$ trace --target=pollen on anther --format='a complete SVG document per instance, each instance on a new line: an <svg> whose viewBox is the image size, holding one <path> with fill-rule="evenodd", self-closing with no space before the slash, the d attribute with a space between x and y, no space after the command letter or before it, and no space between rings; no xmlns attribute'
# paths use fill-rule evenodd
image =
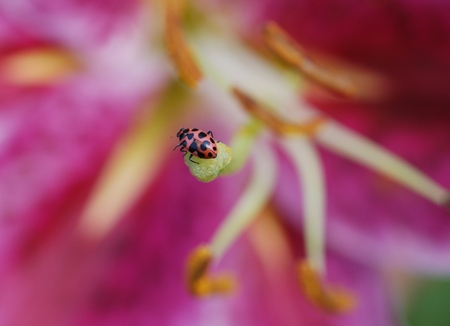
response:
<svg viewBox="0 0 450 326"><path fill-rule="evenodd" d="M346 97L355 97L357 92L356 86L347 76L343 76L333 73L318 65L296 41L285 31L274 22L270 22L265 26L264 33L264 40L268 48L280 59L287 64L301 72L304 76L329 90L338 95Z"/></svg>
<svg viewBox="0 0 450 326"><path fill-rule="evenodd" d="M202 77L202 73L196 62L190 49L184 38L182 31L180 22L183 9L183 5L179 1L173 0L166 0L166 35L165 35L167 51L181 80L188 86L194 89Z"/></svg>
<svg viewBox="0 0 450 326"><path fill-rule="evenodd" d="M232 89L233 94L247 112L255 118L262 122L274 132L277 134L282 135L296 134L309 136L313 135L326 120L326 118L321 116L305 123L297 123L283 120L271 112L266 108L240 89L236 87Z"/></svg>
<svg viewBox="0 0 450 326"><path fill-rule="evenodd" d="M186 266L186 282L190 293L195 296L200 297L217 294L226 294L232 291L234 287L233 279L227 275L221 275L213 277L209 276L209 267L213 258L212 252L208 246L204 245L196 248L189 257Z"/></svg>
<svg viewBox="0 0 450 326"><path fill-rule="evenodd" d="M329 286L325 284L318 274L307 261L303 261L298 264L297 274L300 287L307 298L316 306L330 313L345 313L353 310L356 305L356 299L353 294L342 288Z"/></svg>

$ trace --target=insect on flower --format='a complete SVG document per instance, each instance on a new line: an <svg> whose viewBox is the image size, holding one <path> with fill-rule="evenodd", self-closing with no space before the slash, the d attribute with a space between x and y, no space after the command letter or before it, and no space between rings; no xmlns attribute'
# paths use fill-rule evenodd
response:
<svg viewBox="0 0 450 326"><path fill-rule="evenodd" d="M211 159L217 157L217 149L216 142L213 138L213 134L211 131L205 132L197 128L181 128L178 132L176 136L179 138L180 142L173 150L179 147L181 152L184 152L184 156L188 153L190 154L189 161L193 162L198 164L199 163L192 160L193 155L202 159Z"/></svg>

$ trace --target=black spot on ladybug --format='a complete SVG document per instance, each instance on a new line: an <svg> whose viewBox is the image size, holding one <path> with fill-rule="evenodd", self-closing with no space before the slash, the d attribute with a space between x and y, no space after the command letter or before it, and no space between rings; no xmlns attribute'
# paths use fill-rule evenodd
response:
<svg viewBox="0 0 450 326"><path fill-rule="evenodd" d="M212 137L211 139L211 143L215 144L215 141Z"/></svg>
<svg viewBox="0 0 450 326"><path fill-rule="evenodd" d="M204 153L200 152L198 152L198 157L201 158L205 158L205 157Z"/></svg>
<svg viewBox="0 0 450 326"><path fill-rule="evenodd" d="M217 149L216 145L215 147L214 145L213 150L216 151Z"/></svg>
<svg viewBox="0 0 450 326"><path fill-rule="evenodd" d="M205 141L200 145L200 149L203 151L206 151L210 145L210 142L209 141Z"/></svg>
<svg viewBox="0 0 450 326"><path fill-rule="evenodd" d="M210 158L213 156L211 152L209 152L208 155L209 159Z"/></svg>
<svg viewBox="0 0 450 326"><path fill-rule="evenodd" d="M186 135L187 139L190 140L194 137L194 134L193 133L189 133L187 134Z"/></svg>
<svg viewBox="0 0 450 326"><path fill-rule="evenodd" d="M207 134L206 133L202 131L203 132L201 132L198 134L198 138L201 139L207 137Z"/></svg>
<svg viewBox="0 0 450 326"><path fill-rule="evenodd" d="M195 141L191 143L189 147L188 151L192 153L197 152L198 152L198 149L197 144Z"/></svg>

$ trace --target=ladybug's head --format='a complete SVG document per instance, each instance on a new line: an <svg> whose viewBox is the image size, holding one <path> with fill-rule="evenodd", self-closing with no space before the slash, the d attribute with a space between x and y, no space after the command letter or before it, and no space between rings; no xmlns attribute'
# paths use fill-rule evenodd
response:
<svg viewBox="0 0 450 326"><path fill-rule="evenodd" d="M181 140L188 131L189 130L185 128L181 128L177 133L176 136Z"/></svg>

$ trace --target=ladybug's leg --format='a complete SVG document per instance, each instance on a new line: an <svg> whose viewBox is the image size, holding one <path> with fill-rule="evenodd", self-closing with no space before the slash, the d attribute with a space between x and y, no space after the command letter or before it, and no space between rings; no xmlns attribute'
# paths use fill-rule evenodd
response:
<svg viewBox="0 0 450 326"><path fill-rule="evenodd" d="M182 146L182 143L180 143L174 147L173 150L173 151L180 146Z"/></svg>
<svg viewBox="0 0 450 326"><path fill-rule="evenodd" d="M213 139L214 137L212 131L208 131L207 134L211 136ZM220 143L220 140L214 140L218 143Z"/></svg>
<svg viewBox="0 0 450 326"><path fill-rule="evenodd" d="M175 150L177 147L182 146L180 149L181 152L185 152L186 150L185 148L187 144L186 141L187 140L185 140L181 141L177 146L175 146L173 150Z"/></svg>
<svg viewBox="0 0 450 326"><path fill-rule="evenodd" d="M189 153L186 149L182 148L180 148L180 151L184 153L183 156L183 157L187 156L185 155Z"/></svg>
<svg viewBox="0 0 450 326"><path fill-rule="evenodd" d="M193 160L192 159L193 155L191 154L190 153L189 160L190 161L194 163L199 164L199 163ZM184 153L187 154L187 153L188 152Z"/></svg>
<svg viewBox="0 0 450 326"><path fill-rule="evenodd" d="M189 152L183 148L181 148L180 151L184 152L183 158L184 157L185 157ZM199 164L199 163L193 160L192 159L193 156L190 152L189 161L190 161L194 163Z"/></svg>

